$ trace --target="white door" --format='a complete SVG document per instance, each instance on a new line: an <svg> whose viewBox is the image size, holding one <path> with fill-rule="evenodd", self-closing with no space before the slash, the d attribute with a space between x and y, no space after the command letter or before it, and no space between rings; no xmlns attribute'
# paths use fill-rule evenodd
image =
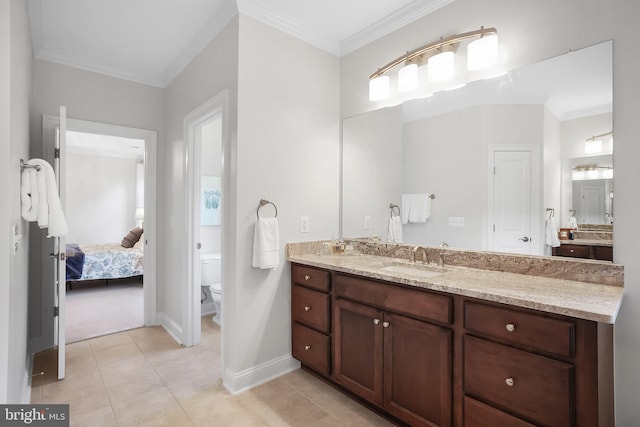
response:
<svg viewBox="0 0 640 427"><path fill-rule="evenodd" d="M581 194L580 213L581 219L580 223L587 224L598 224L607 223L606 218L604 204L604 186L597 187L589 186L583 186L581 189Z"/></svg>
<svg viewBox="0 0 640 427"><path fill-rule="evenodd" d="M65 309L66 297L66 243L64 237L56 237L54 240L54 257L57 259L54 262L54 273L55 293L54 300L55 306L54 313L58 315L54 319L55 324L54 343L58 350L58 379L63 379L65 376L66 335L65 331L66 323L66 313ZM66 116L66 107L60 106L60 125L55 144L54 172L57 178L58 191L63 212L65 211L65 190L64 176L63 172L65 169L63 152L66 148L66 133L67 129Z"/></svg>
<svg viewBox="0 0 640 427"><path fill-rule="evenodd" d="M492 251L526 254L533 254L532 233L532 176L531 151L494 151L493 156L493 204Z"/></svg>

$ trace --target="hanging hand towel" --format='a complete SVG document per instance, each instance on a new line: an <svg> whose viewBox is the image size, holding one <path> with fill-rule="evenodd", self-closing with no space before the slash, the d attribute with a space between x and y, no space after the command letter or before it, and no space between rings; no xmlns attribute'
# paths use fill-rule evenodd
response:
<svg viewBox="0 0 640 427"><path fill-rule="evenodd" d="M275 268L279 266L279 238L278 223L276 218L258 218L257 222L254 229L254 238L253 247L252 266L258 268L264 269Z"/></svg>
<svg viewBox="0 0 640 427"><path fill-rule="evenodd" d="M37 221L40 228L48 228L48 238L53 237L60 237L66 235L68 231L67 223L60 203L55 175L53 169L49 163L41 159L32 159L26 162L28 165L41 166L39 171L29 168L24 171L30 170L26 174L23 172L22 177L23 181L21 187L22 215L25 220L30 221ZM35 181L33 178L33 171L35 171ZM28 184L24 181L28 180Z"/></svg>
<svg viewBox="0 0 640 427"><path fill-rule="evenodd" d="M387 238L388 242L403 243L402 227L401 220L400 216L394 216L389 218L388 233Z"/></svg>
<svg viewBox="0 0 640 427"><path fill-rule="evenodd" d="M431 203L430 194L426 193L417 193L413 194L402 194L402 224L413 223L425 223L430 216Z"/></svg>
<svg viewBox="0 0 640 427"><path fill-rule="evenodd" d="M558 236L558 228L554 218L553 217L545 220L545 241L546 245L553 247L560 247L560 242Z"/></svg>

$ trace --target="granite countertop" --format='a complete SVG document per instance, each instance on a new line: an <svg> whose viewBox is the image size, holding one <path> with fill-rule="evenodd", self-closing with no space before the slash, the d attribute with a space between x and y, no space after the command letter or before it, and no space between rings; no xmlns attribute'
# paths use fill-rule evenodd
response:
<svg viewBox="0 0 640 427"><path fill-rule="evenodd" d="M458 266L447 266L442 267L432 264L426 266L404 260L381 256L359 254L345 255L289 254L287 260L291 262L311 266L412 286L459 295L593 321L610 324L614 324L622 299L624 288L615 286L505 272L492 271ZM432 271L433 273L413 272L415 268Z"/></svg>
<svg viewBox="0 0 640 427"><path fill-rule="evenodd" d="M569 244L574 245L598 246L613 247L613 240L595 239L585 239L579 238L571 240L564 239L560 240L560 244L569 245Z"/></svg>

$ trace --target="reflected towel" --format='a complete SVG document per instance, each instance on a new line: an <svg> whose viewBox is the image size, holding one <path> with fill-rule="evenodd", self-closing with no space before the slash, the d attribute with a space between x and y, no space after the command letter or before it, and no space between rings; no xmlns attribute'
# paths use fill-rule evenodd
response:
<svg viewBox="0 0 640 427"><path fill-rule="evenodd" d="M430 194L426 193L415 193L413 194L402 194L402 199L401 218L402 224L413 223L425 223L430 216L431 204Z"/></svg>
<svg viewBox="0 0 640 427"><path fill-rule="evenodd" d="M568 222L568 227L570 228L577 229L577 221L576 217L571 217Z"/></svg>
<svg viewBox="0 0 640 427"><path fill-rule="evenodd" d="M400 216L394 216L389 219L387 242L403 243L402 227L401 220Z"/></svg>
<svg viewBox="0 0 640 427"><path fill-rule="evenodd" d="M35 169L27 168L23 171L21 189L22 215L25 220L30 221L37 221L40 228L48 228L48 238L65 236L68 231L67 222L61 207L55 175L52 167L47 161L40 159L31 159L26 162L27 164L40 166L40 170L36 171Z"/></svg>
<svg viewBox="0 0 640 427"><path fill-rule="evenodd" d="M257 268L266 269L278 267L280 262L279 257L279 238L278 223L276 218L258 218L254 231L252 266Z"/></svg>
<svg viewBox="0 0 640 427"><path fill-rule="evenodd" d="M545 241L546 245L553 247L560 247L560 242L558 238L558 228L556 222L554 218L550 218L545 221Z"/></svg>

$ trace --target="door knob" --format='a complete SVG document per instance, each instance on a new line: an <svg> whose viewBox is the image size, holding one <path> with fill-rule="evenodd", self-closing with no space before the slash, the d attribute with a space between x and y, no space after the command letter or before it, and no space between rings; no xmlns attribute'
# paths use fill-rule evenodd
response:
<svg viewBox="0 0 640 427"><path fill-rule="evenodd" d="M520 238L517 240L520 240L524 242L528 242L530 239L530 238L525 236L525 237Z"/></svg>

